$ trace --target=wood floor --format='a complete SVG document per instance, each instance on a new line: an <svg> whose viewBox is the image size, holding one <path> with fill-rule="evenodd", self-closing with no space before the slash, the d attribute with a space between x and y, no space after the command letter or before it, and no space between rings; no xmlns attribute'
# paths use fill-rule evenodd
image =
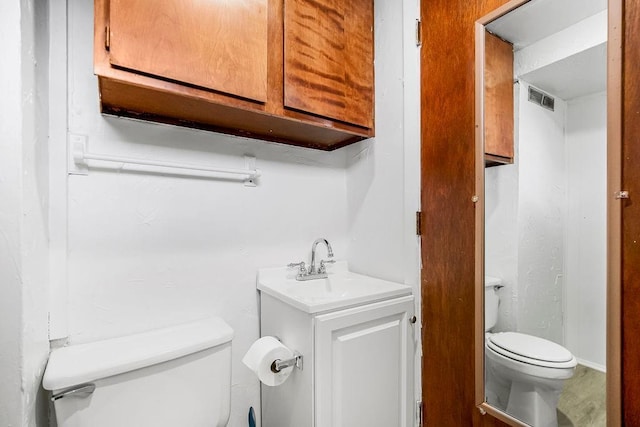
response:
<svg viewBox="0 0 640 427"><path fill-rule="evenodd" d="M604 373L578 364L574 376L570 379L566 381L558 406L558 421L559 427L606 427L606 377Z"/></svg>

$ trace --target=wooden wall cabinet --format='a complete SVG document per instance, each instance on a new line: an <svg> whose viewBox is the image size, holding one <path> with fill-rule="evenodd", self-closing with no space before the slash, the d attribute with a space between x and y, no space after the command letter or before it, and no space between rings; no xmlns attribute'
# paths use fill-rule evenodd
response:
<svg viewBox="0 0 640 427"><path fill-rule="evenodd" d="M373 21L373 0L260 0L230 1L164 0L95 0L94 68L99 81L101 109L105 113L216 131L326 150L332 150L374 135Z"/></svg>
<svg viewBox="0 0 640 427"><path fill-rule="evenodd" d="M513 45L490 33L485 31L484 105L485 132L484 136L485 152L485 165L490 166L513 163L514 153L514 100Z"/></svg>

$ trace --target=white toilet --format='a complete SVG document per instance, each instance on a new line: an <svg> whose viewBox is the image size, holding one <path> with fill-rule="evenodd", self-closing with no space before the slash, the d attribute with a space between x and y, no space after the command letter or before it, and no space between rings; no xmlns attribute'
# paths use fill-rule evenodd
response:
<svg viewBox="0 0 640 427"><path fill-rule="evenodd" d="M43 379L44 388L52 391L58 427L139 427L143 426L166 427L185 426L196 427L227 426L230 412L231 368L231 342L234 332L221 318L211 318L164 329L86 344L74 345L52 350Z"/></svg>
<svg viewBox="0 0 640 427"><path fill-rule="evenodd" d="M501 280L485 276L485 365L487 402L526 423L535 427L558 427L556 408L565 380L573 376L577 363L575 357L565 348L553 342L534 336L513 332L489 333L497 322L499 299L497 291L501 286Z"/></svg>

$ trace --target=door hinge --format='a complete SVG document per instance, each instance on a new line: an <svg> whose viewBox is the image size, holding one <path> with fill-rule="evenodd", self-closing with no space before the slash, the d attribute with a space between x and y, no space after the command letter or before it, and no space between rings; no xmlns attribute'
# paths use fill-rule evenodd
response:
<svg viewBox="0 0 640 427"><path fill-rule="evenodd" d="M415 29L416 44L417 48L422 46L422 23L420 19L416 19L416 31Z"/></svg>
<svg viewBox="0 0 640 427"><path fill-rule="evenodd" d="M109 26L106 26L105 29L105 48L108 52L110 49L110 30Z"/></svg>
<svg viewBox="0 0 640 427"><path fill-rule="evenodd" d="M421 400L417 400L419 401L416 401L416 424L418 427L422 427L423 425L423 403Z"/></svg>
<svg viewBox="0 0 640 427"><path fill-rule="evenodd" d="M423 235L423 228L422 213L421 211L417 211L416 214L416 235L421 236Z"/></svg>

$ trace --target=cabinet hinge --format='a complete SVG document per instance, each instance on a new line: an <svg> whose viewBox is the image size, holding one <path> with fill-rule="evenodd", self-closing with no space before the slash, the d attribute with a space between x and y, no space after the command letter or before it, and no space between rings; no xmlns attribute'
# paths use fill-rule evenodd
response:
<svg viewBox="0 0 640 427"><path fill-rule="evenodd" d="M422 213L421 211L417 211L416 214L416 235L421 236L423 235L423 228Z"/></svg>
<svg viewBox="0 0 640 427"><path fill-rule="evenodd" d="M416 19L416 31L415 29L416 45L417 47L421 47L422 43L422 23L420 19Z"/></svg>
<svg viewBox="0 0 640 427"><path fill-rule="evenodd" d="M108 52L110 49L110 30L109 26L106 26L105 29L105 48Z"/></svg>

